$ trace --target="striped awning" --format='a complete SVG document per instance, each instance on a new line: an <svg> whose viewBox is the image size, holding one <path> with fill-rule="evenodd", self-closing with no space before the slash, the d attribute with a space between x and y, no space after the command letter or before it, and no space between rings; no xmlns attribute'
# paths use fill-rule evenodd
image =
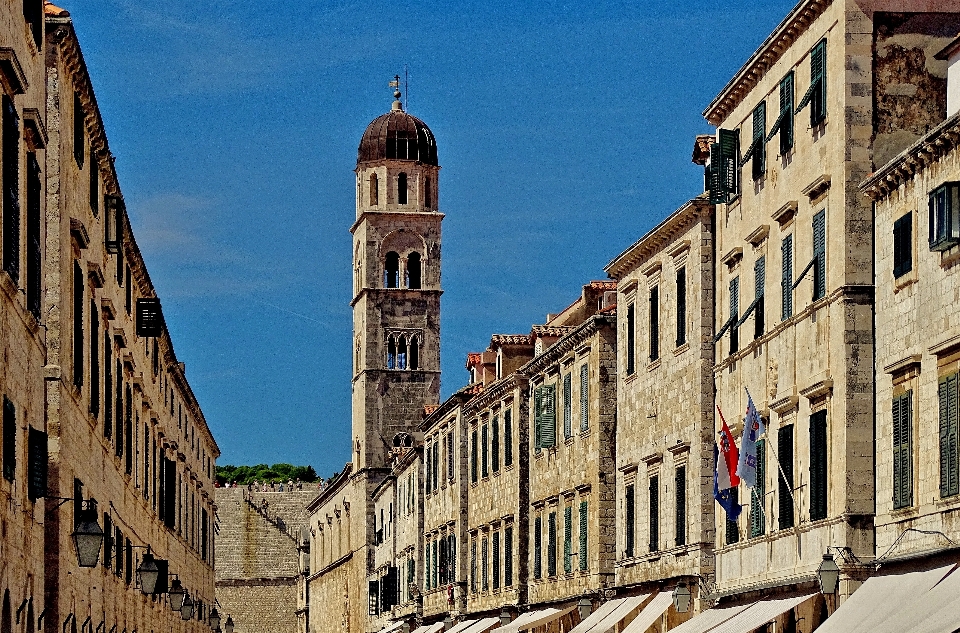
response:
<svg viewBox="0 0 960 633"><path fill-rule="evenodd" d="M714 628L710 629L710 633L747 633L768 623L782 614L794 608L814 596L812 593L800 596L784 598L777 598L762 600L752 605L737 615Z"/></svg>
<svg viewBox="0 0 960 633"><path fill-rule="evenodd" d="M568 633L594 633L602 629L595 628L622 605L630 601L634 602L634 608L643 602L650 594L644 594L639 596L614 599L603 603L592 613Z"/></svg>
<svg viewBox="0 0 960 633"><path fill-rule="evenodd" d="M496 629L496 633L515 633L547 624L565 615L574 609L574 605L563 609L555 608L548 608L525 613L507 625Z"/></svg>
<svg viewBox="0 0 960 633"><path fill-rule="evenodd" d="M673 601L672 593L668 592L661 592L656 595L630 623L627 627L623 629L622 633L644 633L669 607ZM602 631L597 631L597 633L605 633Z"/></svg>
<svg viewBox="0 0 960 633"><path fill-rule="evenodd" d="M715 607L704 611L670 630L670 633L705 633L736 616L752 605L735 605L737 606Z"/></svg>
<svg viewBox="0 0 960 633"><path fill-rule="evenodd" d="M500 623L499 617L490 617L475 621L471 621L471 625L460 633L485 633Z"/></svg>
<svg viewBox="0 0 960 633"><path fill-rule="evenodd" d="M441 620L441 622L434 623L429 625L424 625L416 629L411 633L438 633L443 630L444 624Z"/></svg>
<svg viewBox="0 0 960 633"><path fill-rule="evenodd" d="M399 629L403 626L404 622L403 620L399 620L388 625L379 631L379 633L391 633Z"/></svg>

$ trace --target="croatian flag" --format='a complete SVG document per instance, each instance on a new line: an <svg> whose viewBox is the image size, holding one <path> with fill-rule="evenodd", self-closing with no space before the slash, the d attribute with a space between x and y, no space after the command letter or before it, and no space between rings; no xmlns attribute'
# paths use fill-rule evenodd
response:
<svg viewBox="0 0 960 633"><path fill-rule="evenodd" d="M722 491L738 486L741 478L737 475L737 464L739 460L738 450L728 426L718 405L717 409L722 422L720 434L719 450L721 460L717 462L716 476L718 489Z"/></svg>
<svg viewBox="0 0 960 633"><path fill-rule="evenodd" d="M727 515L727 520L732 521L736 521L742 510L742 506L737 503L734 497L734 488L720 489L718 481L720 473L727 469L720 465L718 446L715 443L714 452L715 463L714 486L714 494L715 498L719 504L725 511Z"/></svg>
<svg viewBox="0 0 960 633"><path fill-rule="evenodd" d="M748 487L752 488L756 487L757 479L757 442L760 436L764 433L765 429L763 422L757 411L748 390L748 404L744 422L744 429L740 449L739 459L736 473Z"/></svg>

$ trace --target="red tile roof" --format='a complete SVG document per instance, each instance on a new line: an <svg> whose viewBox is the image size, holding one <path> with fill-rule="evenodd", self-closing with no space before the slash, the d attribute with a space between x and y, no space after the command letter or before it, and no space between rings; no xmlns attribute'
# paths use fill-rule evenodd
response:
<svg viewBox="0 0 960 633"><path fill-rule="evenodd" d="M46 1L44 4L44 11L45 15L56 17L69 17L70 13L66 10L61 8L54 5L50 2Z"/></svg>
<svg viewBox="0 0 960 633"><path fill-rule="evenodd" d="M511 345L518 345L527 346L531 345L530 337L525 334L494 334L491 338L491 347Z"/></svg>

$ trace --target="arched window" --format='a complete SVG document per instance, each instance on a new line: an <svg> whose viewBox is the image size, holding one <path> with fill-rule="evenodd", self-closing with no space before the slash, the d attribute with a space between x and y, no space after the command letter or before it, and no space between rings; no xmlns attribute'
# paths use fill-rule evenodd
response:
<svg viewBox="0 0 960 633"><path fill-rule="evenodd" d="M406 206L408 197L407 175L401 172L398 176L397 183L397 194L398 204Z"/></svg>
<svg viewBox="0 0 960 633"><path fill-rule="evenodd" d="M409 289L421 289L421 257L419 253L414 252L409 254L407 258L406 275L406 284Z"/></svg>
<svg viewBox="0 0 960 633"><path fill-rule="evenodd" d="M379 191L378 186L378 178L376 173L371 173L369 179L369 202L370 206L376 206L378 203L378 195Z"/></svg>
<svg viewBox="0 0 960 633"><path fill-rule="evenodd" d="M399 257L398 253L394 251L391 251L386 254L385 262L384 281L384 286L387 288L399 288Z"/></svg>
<svg viewBox="0 0 960 633"><path fill-rule="evenodd" d="M396 361L396 353L397 353L395 341L393 337L391 336L388 341L387 366L388 369L395 369Z"/></svg>
<svg viewBox="0 0 960 633"><path fill-rule="evenodd" d="M432 208L432 195L431 178L428 176L424 176L423 185L424 183L424 208Z"/></svg>
<svg viewBox="0 0 960 633"><path fill-rule="evenodd" d="M412 370L419 370L419 341L415 336L411 341L409 349L409 368Z"/></svg>
<svg viewBox="0 0 960 633"><path fill-rule="evenodd" d="M397 354L397 369L407 369L407 357L408 353L406 336L400 336Z"/></svg>

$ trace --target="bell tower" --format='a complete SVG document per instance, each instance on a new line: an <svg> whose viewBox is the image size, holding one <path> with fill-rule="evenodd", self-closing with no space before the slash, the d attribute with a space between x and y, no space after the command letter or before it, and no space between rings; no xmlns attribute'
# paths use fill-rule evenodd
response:
<svg viewBox="0 0 960 633"><path fill-rule="evenodd" d="M391 111L370 122L360 142L356 172L356 220L350 230L353 236L353 320L354 324L352 398L352 457L354 472L385 466L387 455L398 432L413 433L421 421L424 405L440 402L440 303L441 223L444 216L438 211L439 169L435 137L425 123L405 112L397 89Z"/></svg>

